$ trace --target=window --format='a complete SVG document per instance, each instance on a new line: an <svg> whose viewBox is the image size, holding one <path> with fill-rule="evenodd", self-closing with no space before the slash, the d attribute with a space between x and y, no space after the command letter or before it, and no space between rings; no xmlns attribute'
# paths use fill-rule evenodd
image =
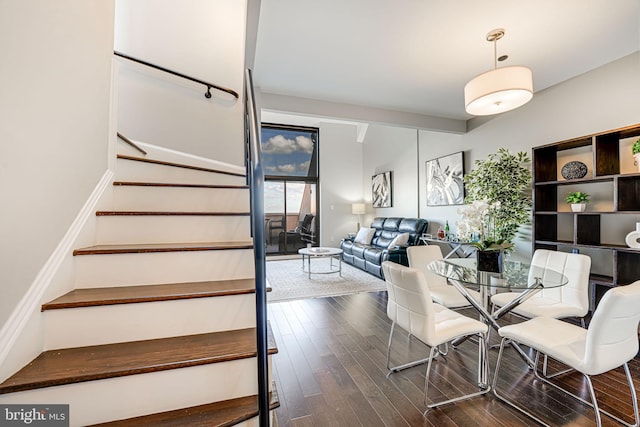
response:
<svg viewBox="0 0 640 427"><path fill-rule="evenodd" d="M319 223L317 216L318 196L318 129L312 128L264 124L261 129L262 159L265 176L265 233L267 241L267 253L291 254L308 244L316 245L318 243Z"/></svg>

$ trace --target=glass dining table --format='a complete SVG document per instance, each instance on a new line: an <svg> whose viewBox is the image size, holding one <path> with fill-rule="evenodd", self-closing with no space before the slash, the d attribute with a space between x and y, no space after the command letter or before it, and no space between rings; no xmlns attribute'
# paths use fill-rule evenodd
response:
<svg viewBox="0 0 640 427"><path fill-rule="evenodd" d="M446 278L448 282L458 290L480 314L480 319L486 322L488 326L496 330L499 329L498 319L543 289L560 287L568 284L568 278L561 273L548 267L532 265L515 261L505 261L502 274L477 270L475 259L445 259L433 261L426 268L435 274ZM518 298L490 313L490 296L498 292L507 292L519 292ZM533 362L516 343L511 344L533 369ZM478 290L480 294L480 301L473 297L467 288L473 288ZM487 378L479 378L479 385L487 386ZM454 346L460 344L461 340L452 343ZM485 359L480 363L488 363ZM483 368L480 372L486 372Z"/></svg>

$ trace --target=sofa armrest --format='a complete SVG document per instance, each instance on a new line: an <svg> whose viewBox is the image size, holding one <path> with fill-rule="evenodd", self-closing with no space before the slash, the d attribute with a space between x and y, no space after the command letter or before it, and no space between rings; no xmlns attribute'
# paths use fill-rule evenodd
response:
<svg viewBox="0 0 640 427"><path fill-rule="evenodd" d="M408 266L408 262L407 249L406 247L399 247L397 246L393 248L388 249L383 252L383 259L397 263L403 265Z"/></svg>

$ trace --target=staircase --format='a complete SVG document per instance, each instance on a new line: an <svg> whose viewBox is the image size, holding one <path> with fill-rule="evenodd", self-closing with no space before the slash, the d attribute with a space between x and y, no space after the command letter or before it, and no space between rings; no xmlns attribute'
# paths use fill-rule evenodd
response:
<svg viewBox="0 0 640 427"><path fill-rule="evenodd" d="M110 208L97 211L95 245L74 249L75 281L72 291L42 305L45 333L44 352L0 385L0 404L70 404L70 425L101 425L206 426L257 425L256 305L253 241L250 234L249 191L241 168L185 157L182 161L152 148L148 157L122 145L118 158L113 190L104 202ZM278 352L271 333L268 337L268 355ZM271 411L280 404L272 386L270 397Z"/></svg>

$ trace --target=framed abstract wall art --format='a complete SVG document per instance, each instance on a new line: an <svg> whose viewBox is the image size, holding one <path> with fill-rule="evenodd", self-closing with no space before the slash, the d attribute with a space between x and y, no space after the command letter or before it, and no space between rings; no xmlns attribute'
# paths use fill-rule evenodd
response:
<svg viewBox="0 0 640 427"><path fill-rule="evenodd" d="M426 161L426 177L427 199L427 206L459 205L464 203L464 156L462 151L445 156Z"/></svg>
<svg viewBox="0 0 640 427"><path fill-rule="evenodd" d="M372 176L372 206L375 208L379 208L392 207L392 172L388 171Z"/></svg>

